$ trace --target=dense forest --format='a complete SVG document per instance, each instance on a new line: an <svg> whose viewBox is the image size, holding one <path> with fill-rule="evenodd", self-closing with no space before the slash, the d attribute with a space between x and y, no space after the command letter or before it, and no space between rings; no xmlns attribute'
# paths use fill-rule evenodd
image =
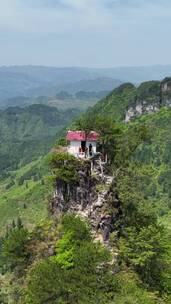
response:
<svg viewBox="0 0 171 304"><path fill-rule="evenodd" d="M11 197L11 205L17 203L20 210L8 219L8 225L2 229L0 245L0 269L1 273L0 282L1 289L0 298L1 303L41 304L46 303L65 303L144 304L167 304L171 302L171 228L170 223L171 209L171 195L170 191L171 179L170 165L171 145L170 137L171 125L171 110L165 103L165 99L169 100L170 92L161 95L161 82L149 82L137 88L130 84L126 84L115 90L108 96L72 123L72 128L89 131L94 130L100 134L99 148L107 153L110 161L106 169L108 174L112 175L114 181L110 186L111 196L107 198L105 203L106 213L118 215L113 218L108 246L94 240L89 220L84 220L73 213L65 212L61 213L60 217L54 217L49 207L53 196L53 189L58 185L62 186L65 194L64 201L64 208L75 194L68 192L68 186L72 189L78 182L78 174L80 167L89 166L89 160L82 163L62 150L61 145L65 145L65 140L61 140L56 143L56 151L41 159L36 160L12 173L1 182L1 187L6 187L4 201L6 205ZM127 110L145 100L148 106L154 104L158 106L157 111L148 113L147 106L145 115L137 115L129 123L125 124L124 120ZM27 215L36 204L38 216L34 218L37 225L28 225ZM93 191L98 191L103 185L97 180L92 179ZM44 203L44 212L39 212Z"/></svg>

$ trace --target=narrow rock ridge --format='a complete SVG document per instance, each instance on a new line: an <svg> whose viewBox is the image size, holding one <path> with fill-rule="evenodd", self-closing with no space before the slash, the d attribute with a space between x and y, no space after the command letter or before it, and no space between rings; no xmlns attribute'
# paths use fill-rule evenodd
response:
<svg viewBox="0 0 171 304"><path fill-rule="evenodd" d="M66 212L70 212L75 214L87 220L90 225L93 237L97 241L99 241L109 247L110 247L110 236L113 231L114 233L115 222L117 221L121 214L120 202L115 191L115 181L113 177L107 172L105 164L100 164L97 160L93 162L93 167L91 161L85 161L85 166L83 161L82 169L78 171L79 178L77 183L71 185L67 185L67 196L64 192L65 187L61 184L57 183L55 191L54 196L50 203L50 209L53 215L57 217Z"/></svg>

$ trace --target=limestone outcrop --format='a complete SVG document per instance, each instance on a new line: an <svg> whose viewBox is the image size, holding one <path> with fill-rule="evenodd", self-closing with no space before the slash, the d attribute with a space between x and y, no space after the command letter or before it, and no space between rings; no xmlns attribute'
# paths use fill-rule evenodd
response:
<svg viewBox="0 0 171 304"><path fill-rule="evenodd" d="M159 111L161 107L171 107L171 78L165 78L162 82L156 81L145 83L142 84L138 89L139 95L138 93L133 103L127 109L125 115L125 122L127 123L134 118L144 114L148 114L153 113Z"/></svg>
<svg viewBox="0 0 171 304"><path fill-rule="evenodd" d="M98 240L107 245L109 245L110 241L110 235L114 230L114 224L118 219L121 214L120 202L115 191L115 181L113 177L108 173L105 164L99 164L99 160L80 160L80 165L77 170L78 176L78 180L70 185L64 185L60 180L56 181L56 184L54 196L50 203L50 210L55 217L57 217L66 212L70 212L75 214L87 220L91 227L92 233L95 239Z"/></svg>

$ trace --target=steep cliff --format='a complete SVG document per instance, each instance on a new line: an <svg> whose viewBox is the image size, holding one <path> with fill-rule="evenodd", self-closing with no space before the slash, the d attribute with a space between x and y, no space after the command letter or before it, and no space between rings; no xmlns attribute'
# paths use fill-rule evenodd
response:
<svg viewBox="0 0 171 304"><path fill-rule="evenodd" d="M58 217L66 212L74 213L87 220L91 227L92 233L96 239L107 245L110 243L110 234L114 231L115 223L121 214L120 202L115 191L115 180L107 171L106 164L100 164L98 159L94 160L78 160L75 167L77 179L71 183L65 181L59 177L55 179L55 191L53 199L50 202L50 210L55 217Z"/></svg>
<svg viewBox="0 0 171 304"><path fill-rule="evenodd" d="M136 117L144 114L148 114L156 112L162 107L170 107L171 105L171 78L165 78L162 82L156 81L154 81L143 83L137 88L137 92L135 100L130 104L126 110L125 118L125 122L128 122L132 119Z"/></svg>

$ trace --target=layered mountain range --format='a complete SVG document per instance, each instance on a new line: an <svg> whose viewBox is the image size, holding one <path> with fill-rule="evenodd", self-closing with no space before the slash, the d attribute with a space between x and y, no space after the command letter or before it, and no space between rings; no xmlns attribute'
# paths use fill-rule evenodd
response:
<svg viewBox="0 0 171 304"><path fill-rule="evenodd" d="M135 85L147 80L160 80L171 73L171 66L158 66L136 67L99 68L61 68L37 66L19 66L5 67L0 67L0 105L5 106L7 99L16 98L17 97L36 98L40 96L56 96L59 92L64 91L70 94L74 95L78 92L82 91L91 93L92 96L97 95L98 93L106 91L106 93L110 91L124 82L133 82ZM14 99L12 105L16 106L15 99ZM99 97L103 97L105 95L98 95Z"/></svg>

